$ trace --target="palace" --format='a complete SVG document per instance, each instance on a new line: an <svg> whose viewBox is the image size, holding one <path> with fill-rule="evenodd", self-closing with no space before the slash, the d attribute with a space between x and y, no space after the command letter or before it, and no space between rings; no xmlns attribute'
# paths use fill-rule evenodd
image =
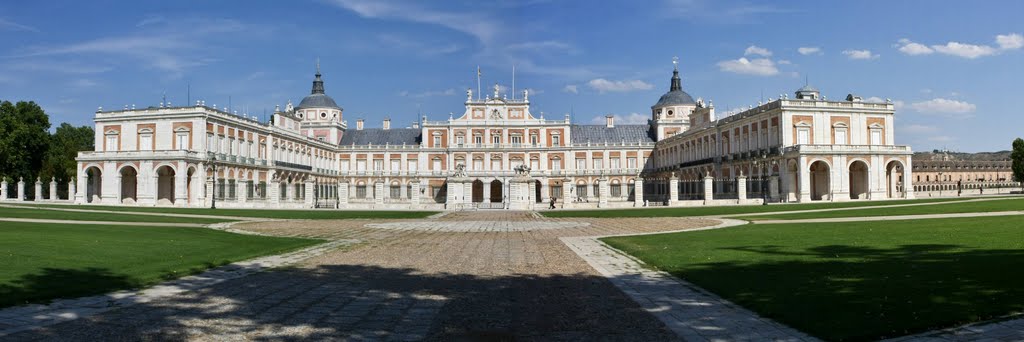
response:
<svg viewBox="0 0 1024 342"><path fill-rule="evenodd" d="M79 153L75 203L201 207L413 209L456 209L481 208L524 209L545 208L553 198L559 208L752 204L764 201L797 202L913 198L910 147L895 144L893 103L867 103L850 94L845 101L828 101L811 87L800 88L792 99L785 96L718 120L713 105L684 91L678 69L673 70L669 90L650 109L651 117L645 125L620 125L609 115L604 125L578 125L568 118L546 118L531 111L529 93L501 94L497 86L487 95L467 90L463 113L438 122L423 118L408 128L394 128L386 117L379 128L366 128L361 118L350 128L341 107L327 93L318 67L311 91L299 104L276 109L268 123L198 103L177 108L167 104L143 109L99 110L95 113L96 150Z"/></svg>

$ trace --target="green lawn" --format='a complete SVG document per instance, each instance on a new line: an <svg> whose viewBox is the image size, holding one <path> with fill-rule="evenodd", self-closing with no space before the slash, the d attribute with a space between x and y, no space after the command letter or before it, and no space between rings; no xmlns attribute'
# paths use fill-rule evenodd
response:
<svg viewBox="0 0 1024 342"><path fill-rule="evenodd" d="M0 230L0 307L48 301L57 298L69 298L100 294L121 289L135 288L198 272L207 268L264 255L276 254L319 243L319 240L242 235L200 228L114 226L67 224L43 224L3 222Z"/></svg>
<svg viewBox="0 0 1024 342"><path fill-rule="evenodd" d="M119 213L115 214L99 212L86 212L53 210L49 210L44 207L37 207L23 206L18 208L10 207L0 207L0 217L11 218L45 219L83 221L105 221L128 222L152 222L175 223L195 223L202 224L223 222L227 222L232 220L205 218L196 218L165 216L145 215L136 215ZM68 207L72 209L80 209L77 207Z"/></svg>
<svg viewBox="0 0 1024 342"><path fill-rule="evenodd" d="M30 206L66 208L100 210L108 210L124 212L152 212L174 214L206 215L282 219L370 219L377 218L404 219L425 218L438 212L432 211L399 211L377 210L329 210L323 209L313 210L257 209L227 209L156 207L114 206L80 205L24 204Z"/></svg>
<svg viewBox="0 0 1024 342"><path fill-rule="evenodd" d="M1024 311L1024 273L1019 271L1024 263L1024 219L1016 216L829 224L794 224L750 225L714 230L603 239L608 244L635 256L652 266L668 272L772 319L828 340L867 340L898 336L992 318Z"/></svg>
<svg viewBox="0 0 1024 342"><path fill-rule="evenodd" d="M740 217L746 219L787 220L821 218L857 217L911 215L957 213L1013 211L1024 211L1024 198L1007 199L986 201L949 203L919 206L883 208L848 210L770 215L759 216L755 215ZM1024 218L1020 219L1024 222Z"/></svg>
<svg viewBox="0 0 1024 342"><path fill-rule="evenodd" d="M751 205L735 206L680 207L668 208L651 208L603 210L581 210L547 211L541 213L547 217L591 217L608 218L617 217L676 217L726 215L806 210L834 208L844 208L872 206L953 201L964 200L960 198L941 198L935 199L897 200L877 201L837 202L794 204Z"/></svg>

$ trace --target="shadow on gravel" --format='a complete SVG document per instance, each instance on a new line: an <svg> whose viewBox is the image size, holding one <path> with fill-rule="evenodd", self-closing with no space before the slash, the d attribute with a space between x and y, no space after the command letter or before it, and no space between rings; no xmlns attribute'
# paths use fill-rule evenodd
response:
<svg viewBox="0 0 1024 342"><path fill-rule="evenodd" d="M311 268L291 268L249 276L153 303L142 303L99 315L5 337L16 340L29 339L128 341L145 340L183 340L199 337L191 334L213 334L208 339L284 340L375 339L466 341L487 340L619 340L660 341L677 339L674 334L604 278L590 275L550 276L525 275L489 277L456 274L424 275L408 269L340 265Z"/></svg>

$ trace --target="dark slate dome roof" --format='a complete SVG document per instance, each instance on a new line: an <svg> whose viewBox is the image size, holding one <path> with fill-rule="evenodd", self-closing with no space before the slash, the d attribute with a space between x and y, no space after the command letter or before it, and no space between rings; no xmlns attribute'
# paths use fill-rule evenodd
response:
<svg viewBox="0 0 1024 342"><path fill-rule="evenodd" d="M670 91L661 96L658 102L653 107L659 107L681 105L692 105L697 103L694 100L691 95L682 90L681 84L681 80L679 76L678 69L674 69L671 81Z"/></svg>
<svg viewBox="0 0 1024 342"><path fill-rule="evenodd" d="M313 84L311 94L302 99L297 108L299 109L312 108L329 108L341 110L341 109L331 97L325 94L323 83L319 69L319 62L317 65L317 70Z"/></svg>
<svg viewBox="0 0 1024 342"><path fill-rule="evenodd" d="M324 94L312 94L302 99L297 108L301 109L310 108L326 108L341 109L331 97Z"/></svg>

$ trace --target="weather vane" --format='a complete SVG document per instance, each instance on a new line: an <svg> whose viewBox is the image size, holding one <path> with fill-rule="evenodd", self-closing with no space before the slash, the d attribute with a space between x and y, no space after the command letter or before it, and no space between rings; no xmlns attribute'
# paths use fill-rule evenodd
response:
<svg viewBox="0 0 1024 342"><path fill-rule="evenodd" d="M679 67L678 66L678 61L679 59L676 55L674 58L673 56L673 60L672 62L675 68Z"/></svg>

